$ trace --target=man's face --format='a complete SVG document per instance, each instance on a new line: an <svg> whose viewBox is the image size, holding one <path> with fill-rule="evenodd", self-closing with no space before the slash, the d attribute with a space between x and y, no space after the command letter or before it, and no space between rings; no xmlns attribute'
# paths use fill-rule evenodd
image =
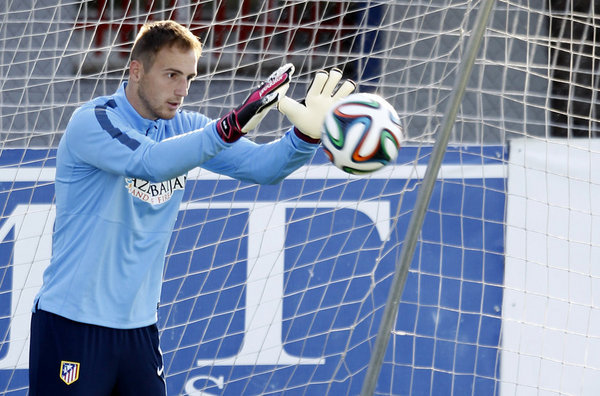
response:
<svg viewBox="0 0 600 396"><path fill-rule="evenodd" d="M147 119L170 119L174 117L184 98L188 95L188 91L191 81L196 75L196 71L198 58L194 50L183 50L174 46L161 49L156 55L154 62L149 70L144 70L143 65L138 64L141 70L134 80L138 90L134 89L133 96L129 98L132 104L141 116Z"/></svg>

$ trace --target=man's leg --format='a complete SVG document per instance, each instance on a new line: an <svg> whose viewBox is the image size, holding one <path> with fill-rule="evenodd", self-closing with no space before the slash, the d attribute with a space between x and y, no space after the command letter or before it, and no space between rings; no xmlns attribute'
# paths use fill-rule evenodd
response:
<svg viewBox="0 0 600 396"><path fill-rule="evenodd" d="M110 352L115 350L110 344L115 342L110 329L76 322L48 312L38 310L32 315L30 345L29 378L30 385L29 396L56 395L70 395L101 396L110 395L116 380L116 357Z"/></svg>
<svg viewBox="0 0 600 396"><path fill-rule="evenodd" d="M123 330L124 334L123 341L121 345L121 354L117 385L117 390L119 395L131 395L162 396L166 396L166 388L165 375L162 356L159 346L159 337L156 325L152 325L144 328L127 330Z"/></svg>

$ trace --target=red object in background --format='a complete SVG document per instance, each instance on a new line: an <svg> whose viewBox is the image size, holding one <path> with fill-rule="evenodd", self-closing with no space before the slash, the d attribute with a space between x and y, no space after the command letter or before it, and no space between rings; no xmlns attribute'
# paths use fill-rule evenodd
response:
<svg viewBox="0 0 600 396"><path fill-rule="evenodd" d="M340 41L349 26L344 26L342 14L342 3L331 3L326 1L294 2L280 2L269 0L266 9L262 4L257 12L252 10L252 0L241 0L240 8L232 15L228 15L227 2L219 0L215 11L214 3L196 4L191 11L189 24L180 20L205 42L209 33L215 35L211 44L216 50L226 45L227 39L232 32L237 31L238 35L236 39L238 48L243 51L253 36L261 37L263 50L268 50L272 45L275 37L285 37L286 41L281 49L285 51L293 50L299 46L299 42L310 49L329 43L334 43L334 50L339 50ZM178 20L177 0L169 0L163 9L158 9L157 1L149 0L144 2L143 13L136 9L136 2L129 0L96 0L95 15L90 15L85 22L77 22L74 27L94 32L93 44L95 48L102 48L109 36L110 31L116 32L115 42L118 50L123 56L127 56L130 46L138 31L145 22L164 18ZM123 15L117 16L111 15L111 8L116 7L118 2ZM148 15L141 19L139 15Z"/></svg>

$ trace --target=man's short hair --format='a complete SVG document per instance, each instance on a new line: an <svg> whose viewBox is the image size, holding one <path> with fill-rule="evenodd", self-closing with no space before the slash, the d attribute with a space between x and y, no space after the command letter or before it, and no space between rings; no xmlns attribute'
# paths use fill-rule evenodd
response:
<svg viewBox="0 0 600 396"><path fill-rule="evenodd" d="M202 45L200 41L189 29L174 21L168 20L147 23L142 26L135 40L130 56L131 60L139 60L147 71L153 66L156 55L162 48L175 46L185 51L190 50L194 50L199 58L202 51Z"/></svg>

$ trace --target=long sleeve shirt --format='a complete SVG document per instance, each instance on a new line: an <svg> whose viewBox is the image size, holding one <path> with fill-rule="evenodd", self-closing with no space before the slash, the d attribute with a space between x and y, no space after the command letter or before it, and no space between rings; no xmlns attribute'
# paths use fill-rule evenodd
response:
<svg viewBox="0 0 600 396"><path fill-rule="evenodd" d="M264 184L277 183L309 160L319 145L301 140L292 129L277 141L262 146L244 138L230 144L224 142L217 133L214 121L197 112L179 111L173 119L148 120L141 117L126 99L124 82L113 95L96 98L77 109L68 124L57 151L55 188L56 200L56 217L52 246L53 252L50 264L44 273L43 285L35 299L36 307L76 321L115 328L136 328L156 323L165 255L182 198L188 170L198 166L242 181Z"/></svg>

